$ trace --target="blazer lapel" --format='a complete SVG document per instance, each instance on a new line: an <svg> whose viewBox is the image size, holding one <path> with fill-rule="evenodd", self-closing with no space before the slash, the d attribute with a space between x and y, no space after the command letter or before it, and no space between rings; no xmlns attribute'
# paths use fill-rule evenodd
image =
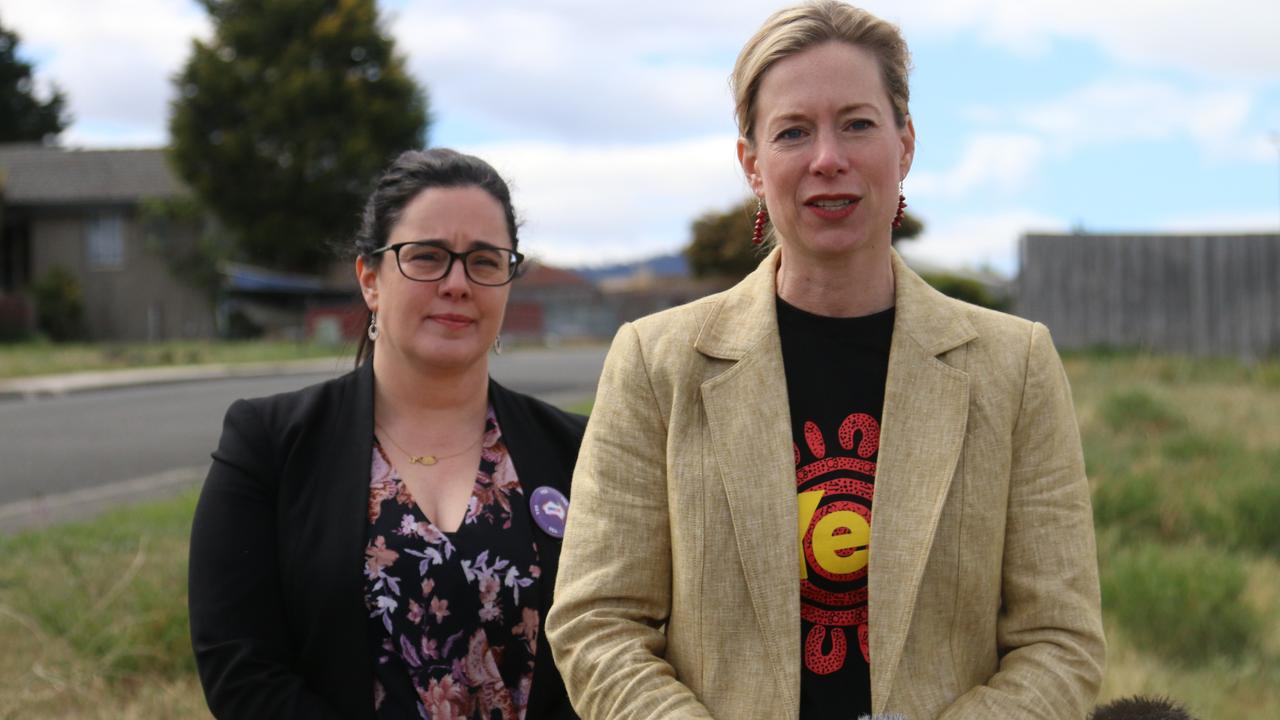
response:
<svg viewBox="0 0 1280 720"><path fill-rule="evenodd" d="M314 491L317 526L304 530L292 527L292 531L310 539L310 544L295 551L327 558L325 567L340 575L342 592L320 604L325 608L320 622L327 628L324 643L338 658L346 658L350 686L343 699L349 704L343 713L354 717L351 709L370 696L373 690L373 664L368 645L363 568L368 524L367 512L373 437L373 363L369 360L336 384L331 408L324 413L325 423L315 429L317 436L313 443L316 461L307 463L307 476L298 478Z"/></svg>
<svg viewBox="0 0 1280 720"><path fill-rule="evenodd" d="M873 509L869 578L870 647L873 712L883 712L898 668L923 572L963 445L968 416L969 381L966 373L943 362L938 356L977 337L972 325L950 302L911 271L894 252L896 322L891 347Z"/></svg>
<svg viewBox="0 0 1280 720"><path fill-rule="evenodd" d="M774 282L777 250L741 284L727 292L705 323L695 346L703 354L732 363L725 371L701 384L701 391L711 439L734 526L734 534L754 612L766 643L773 673L781 678L789 707L799 707L799 547L796 528L798 515L786 383L777 328Z"/></svg>

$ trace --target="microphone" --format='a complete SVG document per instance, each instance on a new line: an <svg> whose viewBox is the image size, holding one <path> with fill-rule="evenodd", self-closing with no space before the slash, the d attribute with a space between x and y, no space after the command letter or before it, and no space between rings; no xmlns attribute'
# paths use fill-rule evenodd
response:
<svg viewBox="0 0 1280 720"><path fill-rule="evenodd" d="M1095 708L1089 720L1196 720L1184 707L1168 698L1161 697L1133 696L1115 700Z"/></svg>

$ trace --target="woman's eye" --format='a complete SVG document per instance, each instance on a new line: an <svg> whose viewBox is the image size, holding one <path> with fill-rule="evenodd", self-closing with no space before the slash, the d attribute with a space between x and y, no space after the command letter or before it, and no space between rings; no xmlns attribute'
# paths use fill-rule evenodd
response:
<svg viewBox="0 0 1280 720"><path fill-rule="evenodd" d="M794 140L799 139L804 136L804 131L799 128L788 128L780 132L775 136L775 140Z"/></svg>
<svg viewBox="0 0 1280 720"><path fill-rule="evenodd" d="M850 129L859 131L868 130L874 127L874 123L872 121L865 119L855 119L848 124Z"/></svg>
<svg viewBox="0 0 1280 720"><path fill-rule="evenodd" d="M429 246L420 247L405 248L404 259L416 263L443 263L447 255L443 250Z"/></svg>

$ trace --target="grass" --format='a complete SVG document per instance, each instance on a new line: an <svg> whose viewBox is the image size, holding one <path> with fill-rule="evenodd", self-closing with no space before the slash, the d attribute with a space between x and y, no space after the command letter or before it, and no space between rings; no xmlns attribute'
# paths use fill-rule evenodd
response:
<svg viewBox="0 0 1280 720"><path fill-rule="evenodd" d="M290 360L344 355L354 357L354 346L279 341L167 341L150 343L124 343L112 344L31 342L0 344L0 378L8 378L82 371L212 363L234 363Z"/></svg>
<svg viewBox="0 0 1280 720"><path fill-rule="evenodd" d="M1204 720L1242 720L1280 715L1280 362L1245 365L1227 361L1095 354L1067 357L1093 490L1110 657L1100 702L1134 694L1170 695ZM186 626L186 547L195 494L125 509L88 521L0 540L0 718L208 718L194 672ZM589 411L588 400L571 409Z"/></svg>
<svg viewBox="0 0 1280 720"><path fill-rule="evenodd" d="M0 647L0 718L121 718L208 717L195 676L187 626L186 603L187 543L197 492L191 491L175 499L120 509L90 521L40 530L0 540Z"/></svg>
<svg viewBox="0 0 1280 720"><path fill-rule="evenodd" d="M1092 353L1065 357L1079 417L1093 496L1109 653L1101 701L1136 694L1167 695L1185 703L1197 717L1224 720L1280 716L1280 361L1248 365L1232 361L1161 357L1113 353Z"/></svg>

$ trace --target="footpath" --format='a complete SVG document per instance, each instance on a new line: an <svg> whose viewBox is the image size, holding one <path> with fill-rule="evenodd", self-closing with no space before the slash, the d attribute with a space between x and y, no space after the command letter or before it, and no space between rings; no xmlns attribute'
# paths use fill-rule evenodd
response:
<svg viewBox="0 0 1280 720"><path fill-rule="evenodd" d="M0 400L33 399L87 391L141 385L147 385L233 377L257 377L293 374L304 374L332 371L341 359L330 357L303 360L220 364L208 364L94 371L13 378L0 378Z"/></svg>
<svg viewBox="0 0 1280 720"><path fill-rule="evenodd" d="M330 357L307 360L177 366L96 371L0 379L0 401L22 401L104 389L237 377L256 377L333 372L339 363L350 363L349 359ZM117 505L172 496L203 481L207 468L207 464L196 467L181 468L153 475L0 505L0 536L27 530L89 517Z"/></svg>

